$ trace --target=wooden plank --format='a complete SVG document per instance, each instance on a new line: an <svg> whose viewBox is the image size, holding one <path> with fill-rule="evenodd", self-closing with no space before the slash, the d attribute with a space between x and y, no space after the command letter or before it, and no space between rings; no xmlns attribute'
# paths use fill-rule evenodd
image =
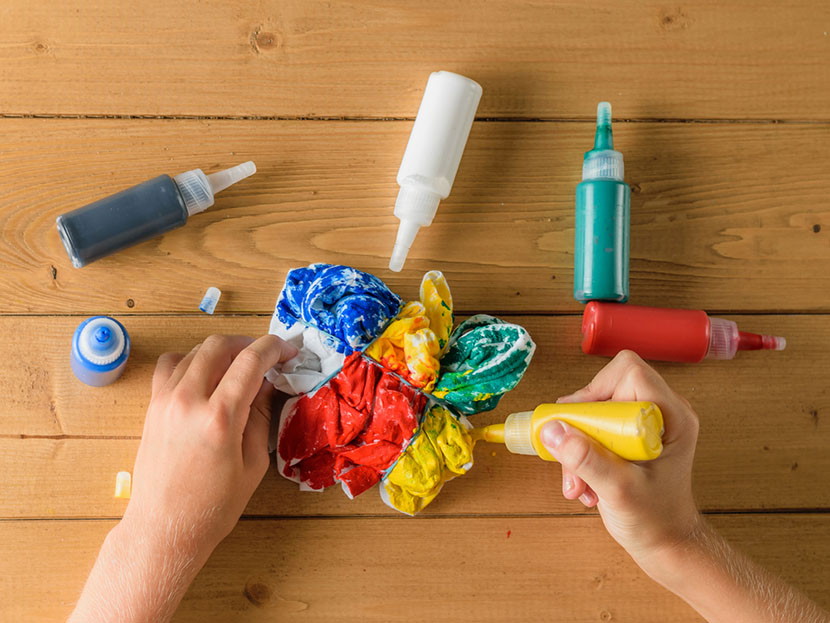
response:
<svg viewBox="0 0 830 623"><path fill-rule="evenodd" d="M694 1L678 6L652 1L605 1L591 4L508 1L483 5L476 1L403 3L307 0L209 3L148 0L126 6L116 1L88 5L51 0L35 3L4 3L0 21L0 65L0 112L30 114L239 115L413 117L429 71L448 68L480 80L485 92L479 114L484 117L590 118L598 101L612 98L618 115L627 118L829 119L830 73L827 67L829 6L825 3L800 0L783 7L778 3Z"/></svg>
<svg viewBox="0 0 830 623"><path fill-rule="evenodd" d="M216 551L184 599L175 621L270 621L277 617L315 621L411 621L416 612L419 620L487 621L578 621L701 622L686 604L647 578L605 532L598 517L518 518L403 520L372 519L243 521ZM64 619L73 607L102 540L114 522L26 521L0 523L0 548L4 553L7 580L0 585L0 600L9 619L20 622ZM830 522L827 515L741 515L713 518L713 523L735 544L825 606L830 605L830 572L826 564L830 551L826 535Z"/></svg>
<svg viewBox="0 0 830 623"><path fill-rule="evenodd" d="M194 312L207 285L217 285L225 292L218 311L270 313L288 268L317 261L348 264L377 274L405 296L415 292L423 272L437 267L447 274L459 310L527 312L580 311L572 297L574 189L579 180L582 152L592 145L590 124L476 123L451 197L441 205L433 226L420 231L403 274L386 270L398 222L391 212L397 190L395 177L411 123L46 120L2 120L6 174L0 178L0 291L0 313ZM632 302L738 311L830 311L830 212L824 199L830 176L824 161L830 125L640 124L620 124L616 144L626 153L627 179L633 186L631 262ZM185 227L79 270L71 267L53 222L60 214L166 171L172 174L200 166L209 171L251 158L257 162L260 173L219 196L217 206L192 218Z"/></svg>
<svg viewBox="0 0 830 623"><path fill-rule="evenodd" d="M0 318L0 350L6 361L25 363L4 369L6 394L0 414L0 464L4 493L0 498L0 517L90 517L119 515L124 505L111 497L115 471L131 468L149 396L150 379L156 358L166 349L185 352L211 332L258 335L267 329L267 317L123 317L135 347L123 378L106 388L88 388L74 378L68 364L69 343L77 318ZM660 364L656 366L676 390L690 399L701 417L701 430L696 461L695 486L700 503L707 509L830 508L830 489L817 486L830 470L830 429L825 422L830 404L825 372L830 351L830 316L730 316L743 328L787 336L789 348L781 353L740 353L737 360L696 365ZM510 455L501 447L479 447L475 467L465 478L448 484L428 514L546 513L573 512L582 507L560 499L558 469L531 458ZM475 417L475 422L490 423L510 412L525 410L582 386L606 361L579 352L579 317L513 317L535 336L539 350L523 382L503 400L497 411ZM350 503L338 489L322 494L300 494L275 474L269 475L247 511L256 515L326 515L387 513L374 492ZM130 436L134 439L68 439L62 436ZM56 435L58 439L20 439L20 435Z"/></svg>

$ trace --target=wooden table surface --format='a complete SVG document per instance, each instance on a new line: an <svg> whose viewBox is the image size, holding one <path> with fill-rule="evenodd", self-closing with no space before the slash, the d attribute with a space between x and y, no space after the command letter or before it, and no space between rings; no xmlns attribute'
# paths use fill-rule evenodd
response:
<svg viewBox="0 0 830 623"><path fill-rule="evenodd" d="M655 366L700 412L701 430L695 469L695 494L710 519L734 544L830 607L830 199L830 4L819 0L662 3L653 1L557 2L506 1L324 2L316 0L83 2L6 0L0 8L0 386L0 620L17 622L59 620L70 612L103 537L125 509L112 495L115 472L133 467L155 359L166 350L186 350L212 332L264 333L287 269L315 261L347 264L376 273L407 299L416 296L421 273L434 267L446 273L460 314L494 312L526 325L539 344L527 377L483 423L553 398L585 384L606 361L580 354L580 307L572 298L573 201L583 152L591 147L596 103L607 98L614 106L616 140L631 188L631 302L701 308L738 321L742 329L784 335L790 345L783 353L742 353L732 362ZM604 531L598 515L561 498L559 467L481 447L471 474L450 484L418 520L392 513L373 491L351 502L338 490L308 495L271 471L253 498L240 525L215 553L184 599L176 621L590 621L681 622L701 620L683 602L650 581ZM53 226L56 215L154 176L201 167L209 171L253 159L259 173L220 195L216 205L178 230L80 270L71 267ZM403 274L385 269L394 237L395 176L428 74L437 69L455 70L482 83L484 94L452 194L430 228L420 232ZM77 382L68 366L71 334L83 316L113 314L129 328L134 348L124 377L110 388L94 389ZM196 311L202 294L212 284L225 292L214 317Z"/></svg>

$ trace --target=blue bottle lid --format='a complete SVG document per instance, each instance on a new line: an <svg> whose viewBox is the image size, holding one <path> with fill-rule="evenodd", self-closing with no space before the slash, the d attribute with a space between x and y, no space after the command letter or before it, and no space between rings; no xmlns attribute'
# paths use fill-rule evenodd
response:
<svg viewBox="0 0 830 623"><path fill-rule="evenodd" d="M130 345L129 335L123 325L116 320L106 316L96 316L87 319L78 326L73 336L72 351L73 359L87 370L100 373L112 370L121 365L129 355Z"/></svg>

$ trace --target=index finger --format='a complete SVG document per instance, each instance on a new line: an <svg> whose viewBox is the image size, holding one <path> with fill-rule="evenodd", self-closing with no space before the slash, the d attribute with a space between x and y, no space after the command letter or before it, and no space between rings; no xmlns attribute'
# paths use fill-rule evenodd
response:
<svg viewBox="0 0 830 623"><path fill-rule="evenodd" d="M631 351L621 351L607 365L603 367L587 385L571 394L559 398L556 402L586 402L603 401L611 399L620 384L625 378L626 374L631 368L639 365L653 371L638 355ZM658 377L655 371L654 376ZM633 397L628 400L636 399Z"/></svg>
<svg viewBox="0 0 830 623"><path fill-rule="evenodd" d="M297 349L274 335L265 335L256 340L236 356L211 397L210 401L222 405L234 420L233 425L241 434L245 427L252 403L260 390L265 373L279 362L286 361L297 355Z"/></svg>

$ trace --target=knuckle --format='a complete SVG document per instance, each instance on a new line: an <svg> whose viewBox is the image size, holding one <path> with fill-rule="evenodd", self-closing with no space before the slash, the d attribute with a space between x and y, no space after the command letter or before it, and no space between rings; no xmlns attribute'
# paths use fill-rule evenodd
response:
<svg viewBox="0 0 830 623"><path fill-rule="evenodd" d="M172 352L165 352L158 357L156 364L157 368L168 362L172 361L176 358L176 354Z"/></svg>
<svg viewBox="0 0 830 623"><path fill-rule="evenodd" d="M655 373L653 369L646 364L641 359L637 362L634 362L628 370L627 376L629 381L636 386L639 385L651 385L654 381Z"/></svg>
<svg viewBox="0 0 830 623"><path fill-rule="evenodd" d="M644 363L642 359L633 351L628 349L624 349L617 354L616 357L619 361L626 365L631 366Z"/></svg>
<svg viewBox="0 0 830 623"><path fill-rule="evenodd" d="M205 339L203 343L203 347L211 350L221 348L225 343L227 339L225 336L217 334L212 334Z"/></svg>
<svg viewBox="0 0 830 623"><path fill-rule="evenodd" d="M249 348L242 351L237 357L240 366L247 372L252 372L264 368L265 361L263 355L258 351Z"/></svg>
<svg viewBox="0 0 830 623"><path fill-rule="evenodd" d="M192 409L193 403L191 396L187 390L180 385L174 388L170 397L170 406L174 413L181 414L186 413Z"/></svg>
<svg viewBox="0 0 830 623"><path fill-rule="evenodd" d="M217 407L215 405L212 409L211 417L207 418L204 427L204 433L207 440L214 445L220 445L226 440L229 430L229 419L227 411L221 406Z"/></svg>

